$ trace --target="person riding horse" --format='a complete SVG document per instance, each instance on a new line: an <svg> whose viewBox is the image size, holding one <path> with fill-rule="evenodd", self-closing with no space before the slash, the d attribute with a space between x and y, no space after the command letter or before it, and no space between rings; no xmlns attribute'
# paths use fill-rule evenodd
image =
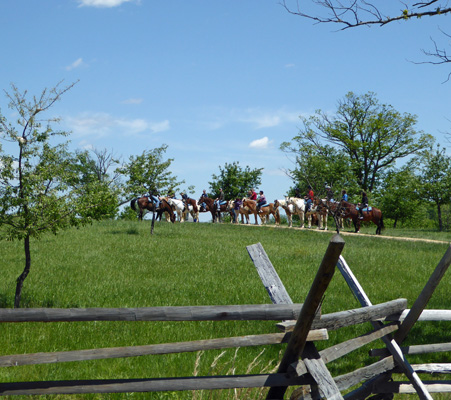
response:
<svg viewBox="0 0 451 400"><path fill-rule="evenodd" d="M224 202L224 193L222 188L219 189L219 194L215 201L216 206L218 210L219 211L220 211L220 207Z"/></svg>
<svg viewBox="0 0 451 400"><path fill-rule="evenodd" d="M201 211L206 211L206 203L201 201L200 204ZM207 198L208 196L205 189L204 188L202 195L201 194L201 199Z"/></svg>
<svg viewBox="0 0 451 400"><path fill-rule="evenodd" d="M365 191L362 191L362 199L360 204L359 205L359 219L364 219L363 212L364 208L368 208L368 203L369 203L367 195Z"/></svg>
<svg viewBox="0 0 451 400"><path fill-rule="evenodd" d="M308 212L311 210L311 206L313 202L314 198L314 193L311 186L309 184L308 189L308 191L306 197L305 195L306 205L306 212Z"/></svg>
<svg viewBox="0 0 451 400"><path fill-rule="evenodd" d="M257 203L257 212L259 212L262 205L266 204L266 198L263 191L260 190L259 195L259 197Z"/></svg>

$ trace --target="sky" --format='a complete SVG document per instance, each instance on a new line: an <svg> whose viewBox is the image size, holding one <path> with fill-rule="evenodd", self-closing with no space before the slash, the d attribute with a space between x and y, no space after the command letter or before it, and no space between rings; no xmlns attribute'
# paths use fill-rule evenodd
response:
<svg viewBox="0 0 451 400"><path fill-rule="evenodd" d="M446 147L446 132L451 132L451 112L450 107L451 81L444 83L451 69L449 65L438 66L414 63L428 60L421 51L433 49L432 38L445 48L451 43L440 31L449 27L450 17L443 16L390 24L383 27L359 28L342 31L335 25L317 24L288 13L278 0L215 1L89 0L2 0L0 4L0 29L2 40L0 71L0 89L10 91L11 83L33 95L39 95L44 88L51 88L61 81L66 85L77 82L48 113L61 118L58 128L70 131L71 148L108 150L124 160L165 144L169 146L164 158L172 158L171 172L186 183L181 187L195 186L193 197L197 199L225 163L238 162L242 168L264 168L259 189L264 191L268 200L283 198L293 183L284 171L294 167L293 160L280 150L280 144L296 136L301 126L300 116L307 117L319 109L333 114L339 101L350 91L359 94L374 92L381 103L392 105L398 112L415 114L418 118L417 129L433 135ZM5 117L14 118L1 91L0 108ZM393 2L395 10L403 8L401 3ZM304 1L305 7L311 7L311 1Z"/></svg>

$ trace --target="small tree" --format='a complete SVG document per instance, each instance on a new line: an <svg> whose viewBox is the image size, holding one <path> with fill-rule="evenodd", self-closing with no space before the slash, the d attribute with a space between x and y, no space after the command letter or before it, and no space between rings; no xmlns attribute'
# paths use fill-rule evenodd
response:
<svg viewBox="0 0 451 400"><path fill-rule="evenodd" d="M432 147L428 150L422 152L418 159L421 170L419 178L421 183L421 196L426 200L432 202L436 205L437 209L438 222L440 231L443 231L442 210L442 205L451 203L451 157L446 155L446 149L437 145L435 151Z"/></svg>
<svg viewBox="0 0 451 400"><path fill-rule="evenodd" d="M75 84L62 88L60 83L51 89L44 89L40 96L28 100L26 91L22 93L13 84L11 93L5 92L9 102L9 107L19 116L16 123L9 123L4 115L0 112L0 139L10 143L7 147L13 150L8 154L0 147L0 239L17 240L24 240L25 265L24 270L17 280L14 306L19 308L23 284L30 271L31 263L30 238L38 238L46 232L56 233L61 229L71 226L87 223L102 216L99 212L93 211L107 200L109 193L100 185L93 183L81 185L72 167L74 159L72 154L67 149L67 142L60 143L56 141L57 137L68 136L68 132L54 131L51 124L59 120L40 117ZM52 138L57 142L53 145Z"/></svg>
<svg viewBox="0 0 451 400"><path fill-rule="evenodd" d="M243 169L239 164L239 162L234 162L230 164L226 163L224 167L219 166L220 171L218 175L214 174L212 176L212 180L209 184L212 195L216 196L219 192L219 189L222 188L226 199L234 199L240 197L244 197L250 189L258 187L261 183L261 177L263 168L259 168L251 169L248 165Z"/></svg>
<svg viewBox="0 0 451 400"><path fill-rule="evenodd" d="M135 156L130 156L129 161L121 166L116 171L126 179L122 189L123 195L126 200L124 202L129 200L133 197L139 196L146 193L149 194L163 193L170 190L176 191L180 185L184 184L184 181L178 181L176 176L173 176L169 168L173 159L163 160L163 155L166 151L168 146L164 144L162 146L151 150L145 150L141 155Z"/></svg>
<svg viewBox="0 0 451 400"><path fill-rule="evenodd" d="M379 197L378 204L383 211L384 217L393 219L394 223L394 228L396 228L398 222L404 223L413 219L419 214L419 211L424 209L420 200L420 182L410 165L398 170L393 170L388 172L384 180L382 190L378 193Z"/></svg>

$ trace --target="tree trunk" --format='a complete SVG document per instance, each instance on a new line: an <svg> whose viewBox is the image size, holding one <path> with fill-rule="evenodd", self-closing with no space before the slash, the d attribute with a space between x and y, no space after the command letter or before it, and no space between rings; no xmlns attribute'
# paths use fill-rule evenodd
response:
<svg viewBox="0 0 451 400"><path fill-rule="evenodd" d="M441 207L440 203L437 203L438 218L439 226L439 230L440 232L443 231L443 223L442 218Z"/></svg>
<svg viewBox="0 0 451 400"><path fill-rule="evenodd" d="M24 282L29 273L31 264L30 243L30 237L31 236L27 235L24 240L25 262L25 267L21 275L17 278L16 285L16 291L15 295L14 308L20 308L21 293Z"/></svg>
<svg viewBox="0 0 451 400"><path fill-rule="evenodd" d="M397 222L398 218L396 216L394 220L393 228L396 228L397 224Z"/></svg>

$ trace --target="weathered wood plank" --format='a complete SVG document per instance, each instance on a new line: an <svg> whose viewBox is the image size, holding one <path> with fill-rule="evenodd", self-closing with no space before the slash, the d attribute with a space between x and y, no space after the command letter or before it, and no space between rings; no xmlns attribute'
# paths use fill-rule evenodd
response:
<svg viewBox="0 0 451 400"><path fill-rule="evenodd" d="M382 328L356 338L354 338L325 349L319 352L321 357L326 364L335 360L355 350L396 330L398 325L390 325ZM307 373L307 369L302 360L298 360L290 365L288 372L300 376Z"/></svg>
<svg viewBox="0 0 451 400"><path fill-rule="evenodd" d="M435 374L433 373L446 374L451 374L451 364L449 363L432 363L430 364L413 364L412 367L417 373L428 373Z"/></svg>
<svg viewBox="0 0 451 400"><path fill-rule="evenodd" d="M393 370L394 366L394 361L392 356L390 356L374 363L368 366L363 367L354 371L353 372L335 377L334 379L340 391L346 390L356 385L365 380L369 380L382 374L388 371Z"/></svg>
<svg viewBox="0 0 451 400"><path fill-rule="evenodd" d="M384 319L387 315L400 312L405 309L407 303L407 299L398 299L376 305L374 305L333 313L320 315L322 316L313 322L312 326L316 329L323 329L334 330L348 326ZM284 324L287 331L294 329L293 328L296 322L288 321Z"/></svg>
<svg viewBox="0 0 451 400"><path fill-rule="evenodd" d="M330 241L327 249L317 273L307 296L287 347L278 369L277 373L285 373L291 364L299 359L305 346L307 337L307 333L310 329L324 294L333 276L337 262L345 244L343 239L336 233ZM278 387L272 387L269 391L267 399L283 399L287 386L280 386Z"/></svg>
<svg viewBox="0 0 451 400"><path fill-rule="evenodd" d="M451 321L451 310L440 310L424 309L418 318L418 321ZM400 322L404 321L406 317L410 311L410 309L405 309L400 315L396 314L390 315L385 318L385 321L400 321Z"/></svg>
<svg viewBox="0 0 451 400"><path fill-rule="evenodd" d="M271 300L275 304L293 304L293 302L265 251L260 242L246 247L247 251L255 266L262 282Z"/></svg>
<svg viewBox="0 0 451 400"><path fill-rule="evenodd" d="M216 321L231 320L277 320L296 319L299 315L303 304L259 304L257 305L228 305L206 306L185 306L134 308L80 308L74 309L46 308L14 309L0 308L0 322L51 322L74 321L203 321L212 320Z"/></svg>
<svg viewBox="0 0 451 400"><path fill-rule="evenodd" d="M417 354L423 354L439 352L447 352L451 351L451 343L443 343L439 344L419 345L414 345L405 347L401 347L402 354L408 354L412 355ZM369 351L370 356L379 357L383 357L388 356L389 352L385 347L380 349L373 349Z"/></svg>
<svg viewBox="0 0 451 400"><path fill-rule="evenodd" d="M277 333L273 334L252 335L239 337L223 338L175 343L122 347L93 349L59 352L40 353L0 356L0 367L7 367L24 365L41 364L115 358L130 357L200 351L227 348L256 346L274 344L287 343L292 333ZM307 340L312 341L328 339L327 330L314 330L309 332Z"/></svg>
<svg viewBox="0 0 451 400"><path fill-rule="evenodd" d="M37 395L60 394L115 393L138 392L174 391L191 390L204 390L259 387L268 387L282 385L301 385L309 383L305 378L300 377L292 378L288 377L284 374L262 374L260 375L214 376L198 377L176 378L113 380L96 380L62 381L25 382L11 383L4 383L0 384L0 395Z"/></svg>
<svg viewBox="0 0 451 400"><path fill-rule="evenodd" d="M310 374L316 382L319 389L323 396L327 399L334 400L343 398L334 380L317 350L312 343L306 343L303 354L303 360Z"/></svg>
<svg viewBox="0 0 451 400"><path fill-rule="evenodd" d="M394 336L395 341L398 343L402 343L424 309L428 303L434 292L451 263L451 245L450 245L434 271L420 294L416 300L409 313Z"/></svg>
<svg viewBox="0 0 451 400"><path fill-rule="evenodd" d="M412 384L405 382L387 382L382 384L375 388L374 393L388 393L411 394L416 394L415 389ZM451 393L451 383L450 379L445 381L425 381L424 384L427 389L430 393Z"/></svg>
<svg viewBox="0 0 451 400"><path fill-rule="evenodd" d="M405 358L397 342L393 339L387 337L383 337L384 342L398 365L403 369L403 373L407 376L409 380L414 386L420 399L432 400L432 398L425 386ZM344 278L358 300L363 307L372 306L371 302L344 259L341 255L337 263L337 265ZM383 326L382 322L376 321L372 321L373 328L377 328ZM366 392L367 388L362 388L362 392Z"/></svg>

